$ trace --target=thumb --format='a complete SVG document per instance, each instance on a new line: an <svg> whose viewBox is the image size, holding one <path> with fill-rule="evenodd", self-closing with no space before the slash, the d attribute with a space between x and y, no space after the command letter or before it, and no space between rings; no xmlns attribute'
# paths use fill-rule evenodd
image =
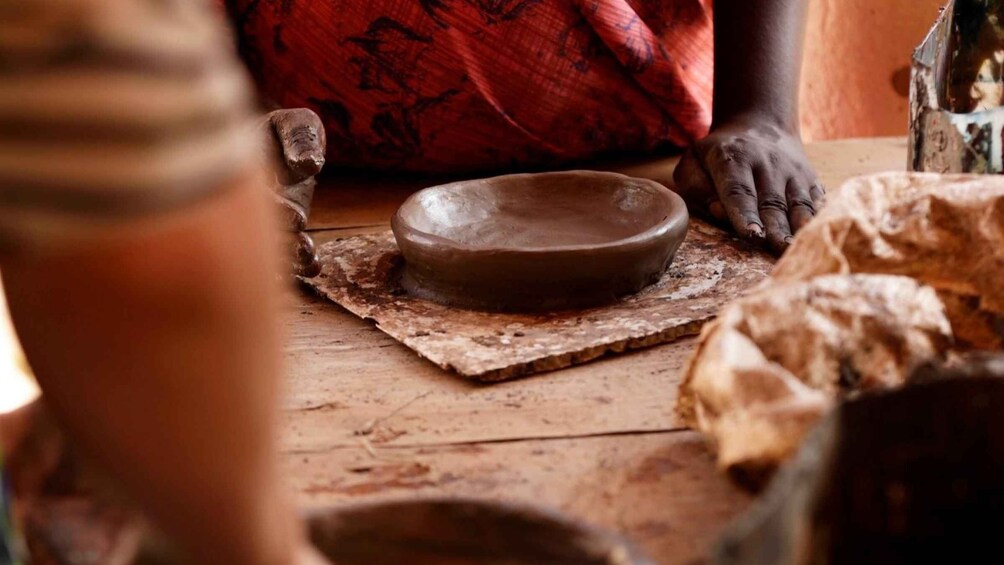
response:
<svg viewBox="0 0 1004 565"><path fill-rule="evenodd" d="M308 108L278 110L268 115L282 149L285 163L292 174L294 183L302 181L319 173L325 164L326 139L324 127L318 115Z"/></svg>

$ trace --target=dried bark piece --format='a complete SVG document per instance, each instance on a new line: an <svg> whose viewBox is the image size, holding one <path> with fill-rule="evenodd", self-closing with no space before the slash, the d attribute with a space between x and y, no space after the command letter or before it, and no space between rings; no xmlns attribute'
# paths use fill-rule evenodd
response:
<svg viewBox="0 0 1004 565"><path fill-rule="evenodd" d="M317 249L324 269L318 277L304 281L319 293L363 319L374 321L379 329L441 367L477 381L496 382L585 363L607 355L656 345L699 333L701 326L718 312L722 305L752 288L764 279L772 266L771 256L700 220L695 220L669 271L656 284L631 297L601 308L543 314L503 314L457 309L417 298L404 291L399 282L402 258L391 233L351 237L328 242Z"/></svg>

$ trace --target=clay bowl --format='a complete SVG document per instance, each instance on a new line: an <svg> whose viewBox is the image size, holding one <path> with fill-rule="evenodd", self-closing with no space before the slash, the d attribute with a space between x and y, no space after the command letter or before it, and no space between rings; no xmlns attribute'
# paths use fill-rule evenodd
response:
<svg viewBox="0 0 1004 565"><path fill-rule="evenodd" d="M310 540L316 548L337 565L655 565L632 544L620 536L582 524L546 510L535 507L458 498L434 500L406 500L344 505L330 510L317 511L307 516ZM184 562L169 551L162 539L150 538L143 545L142 552L131 565L175 565ZM72 551L63 551L59 556L67 557L59 563L75 564ZM54 534L63 535L64 528Z"/></svg>
<svg viewBox="0 0 1004 565"><path fill-rule="evenodd" d="M657 281L669 266L685 236L690 221L683 199L656 182L610 173L575 171L555 173L513 175L449 184L421 190L406 201L392 218L393 231L406 263L401 283L414 296L457 307L491 311L534 312L581 308L605 304L634 293Z"/></svg>
<svg viewBox="0 0 1004 565"><path fill-rule="evenodd" d="M339 565L521 565L525 564L602 565L652 565L631 544L618 536L592 528L540 509L470 500L454 499L449 500L405 501L351 506L312 516L310 523L311 540L320 551Z"/></svg>

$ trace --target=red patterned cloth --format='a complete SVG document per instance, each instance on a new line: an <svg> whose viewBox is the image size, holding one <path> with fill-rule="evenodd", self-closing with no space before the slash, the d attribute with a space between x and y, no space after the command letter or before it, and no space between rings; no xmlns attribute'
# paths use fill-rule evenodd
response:
<svg viewBox="0 0 1004 565"><path fill-rule="evenodd" d="M568 163L604 154L649 152L666 145L684 147L707 132L710 122L713 64L712 0L227 0L238 31L241 49L266 97L284 107L310 106L322 116L328 131L330 165L431 172L466 171Z"/></svg>

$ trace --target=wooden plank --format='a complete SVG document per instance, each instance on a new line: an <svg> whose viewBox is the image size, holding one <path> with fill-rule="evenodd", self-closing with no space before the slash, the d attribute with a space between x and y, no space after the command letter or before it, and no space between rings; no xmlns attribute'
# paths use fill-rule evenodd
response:
<svg viewBox="0 0 1004 565"><path fill-rule="evenodd" d="M807 146L807 154L817 169L820 181L828 188L835 189L851 178L874 173L894 171L905 171L907 167L907 140L901 136L892 138L858 139L815 143Z"/></svg>
<svg viewBox="0 0 1004 565"><path fill-rule="evenodd" d="M309 291L297 292L286 329L290 336L286 354L289 371L285 440L289 448L314 449L350 445L358 439L353 434L376 420L372 440L390 445L431 445L447 443L675 429L680 426L673 413L679 371L694 347L691 340L518 382L484 388L463 382L421 359L365 322L312 296ZM816 161L823 179L831 186L857 174L898 167L907 159L904 138L830 142L810 145L808 151ZM393 211L394 199L403 200L407 191L392 191L388 200L376 185L360 188L354 200L342 202L340 226L360 225L358 218L378 219L380 215L367 216L359 209ZM320 231L314 234L319 243L343 236L384 231L383 225ZM323 201L317 208L321 218L332 205ZM386 416L411 401L407 408L387 421ZM416 396L431 391L430 395L415 401Z"/></svg>
<svg viewBox="0 0 1004 565"><path fill-rule="evenodd" d="M541 376L487 387L462 380L423 360L369 324L316 297L304 295L287 320L286 361L289 371L284 417L284 446L290 450L307 451L358 445L361 437L378 446L418 446L615 433L662 431L681 428L674 409L682 367L694 349L694 338Z"/></svg>
<svg viewBox="0 0 1004 565"><path fill-rule="evenodd" d="M321 181L316 196L309 227L313 230L354 228L388 224L391 216L405 199L416 190L456 179L440 178L408 179L355 174L347 176L331 171ZM807 155L816 167L821 181L826 187L835 188L851 177L878 172L905 170L907 162L906 139L901 137L832 141L810 144L806 148ZM672 188L672 172L679 159L675 157L636 160L632 162L597 163L592 166L597 170L608 170L654 180Z"/></svg>
<svg viewBox="0 0 1004 565"><path fill-rule="evenodd" d="M335 171L329 171L318 180L308 228L312 230L327 229L339 229L380 225L389 225L390 217L407 197L418 189L439 183L433 180L381 178L355 175L347 176L339 176Z"/></svg>
<svg viewBox="0 0 1004 565"><path fill-rule="evenodd" d="M716 471L713 458L697 434L686 432L441 446L422 448L345 448L316 453L286 453L287 481L298 493L302 507L321 508L348 501L453 496L472 496L491 500L527 502L553 508L568 515L627 535L661 564L690 564L702 562L721 529L748 506L751 499Z"/></svg>
<svg viewBox="0 0 1004 565"><path fill-rule="evenodd" d="M692 339L528 379L488 386L467 383L424 361L381 332L343 310L301 291L294 295L287 320L288 395L285 400L283 445L286 453L287 481L304 506L324 506L343 501L409 496L466 495L542 503L597 524L622 531L639 541L661 563L699 563L726 520L742 511L750 501L716 470L713 459L697 435L681 431L673 411L680 373L695 344ZM414 190L435 181L397 182L329 179L318 194L311 225L318 243L354 234L383 232L393 211ZM906 161L905 139L833 141L807 147L825 185L835 187L853 175L903 169ZM621 172L665 179L673 166L664 160L649 173L628 169Z"/></svg>
<svg viewBox="0 0 1004 565"><path fill-rule="evenodd" d="M410 296L399 287L398 270L402 262L391 232L353 237L326 243L318 251L323 270L318 277L304 281L320 293L362 318L373 320L380 329L443 368L480 382L496 382L589 362L605 355L645 348L697 334L704 323L715 315L720 307L762 281L773 267L772 257L741 242L725 232L695 219L674 263L658 283L633 296L604 307L542 315L497 314L452 308Z"/></svg>

